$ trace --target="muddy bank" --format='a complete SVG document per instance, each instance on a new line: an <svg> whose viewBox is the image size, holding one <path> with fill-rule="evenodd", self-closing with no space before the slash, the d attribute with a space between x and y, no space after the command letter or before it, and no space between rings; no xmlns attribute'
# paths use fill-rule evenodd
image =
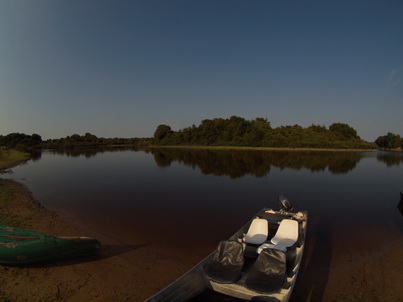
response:
<svg viewBox="0 0 403 302"><path fill-rule="evenodd" d="M24 186L13 181L0 180L0 186L6 186L13 196L0 200L0 215L5 215L18 226L36 231L67 236L79 235L95 237L101 241L103 245L100 256L91 258L61 261L21 268L17 268L0 266L0 301L142 301L168 284L198 262L207 251L199 249L190 253L183 247L168 244L162 240L146 238L141 229L133 230L132 238L119 241L110 238L101 231L92 229L91 226L64 219L57 214L42 207ZM335 230L327 229L323 225L307 239L307 248L300 274L291 301L403 301L403 242L401 232L397 229L387 235L378 228L358 229L355 234L341 228ZM112 225L107 225L108 229L117 227Z"/></svg>

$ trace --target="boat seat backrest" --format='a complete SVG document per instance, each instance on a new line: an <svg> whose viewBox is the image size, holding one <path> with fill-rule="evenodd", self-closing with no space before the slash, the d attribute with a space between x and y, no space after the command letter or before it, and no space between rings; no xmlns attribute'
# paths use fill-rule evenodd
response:
<svg viewBox="0 0 403 302"><path fill-rule="evenodd" d="M264 243L258 247L257 252L259 254L265 249L274 249L286 252L288 248L294 245L298 240L299 230L299 226L297 221L289 219L282 220L276 233L269 243L268 242Z"/></svg>
<svg viewBox="0 0 403 302"><path fill-rule="evenodd" d="M265 219L264 219L257 218L253 219L248 231L244 238L244 242L250 244L258 245L263 243L267 240L268 234L268 221Z"/></svg>
<svg viewBox="0 0 403 302"><path fill-rule="evenodd" d="M285 248L289 247L293 245L297 242L298 238L299 230L299 226L297 221L289 219L286 219L282 220L277 231L275 235L271 240L271 243L274 245Z"/></svg>

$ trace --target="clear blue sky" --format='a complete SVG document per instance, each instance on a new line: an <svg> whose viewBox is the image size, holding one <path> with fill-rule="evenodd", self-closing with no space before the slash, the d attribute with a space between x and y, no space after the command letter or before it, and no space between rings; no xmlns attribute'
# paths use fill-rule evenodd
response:
<svg viewBox="0 0 403 302"><path fill-rule="evenodd" d="M150 137L159 124L169 124L174 131L199 123L204 119L225 118L235 115L250 119L266 117L274 127L298 124L304 127L316 124L328 127L335 122L346 123L356 129L362 138L371 141L388 132L403 135L403 2L399 0L336 0L297 1L275 0L159 0L88 1L84 0L0 0L0 134L19 132L28 134L37 133L44 139L57 138L89 132L100 137Z"/></svg>

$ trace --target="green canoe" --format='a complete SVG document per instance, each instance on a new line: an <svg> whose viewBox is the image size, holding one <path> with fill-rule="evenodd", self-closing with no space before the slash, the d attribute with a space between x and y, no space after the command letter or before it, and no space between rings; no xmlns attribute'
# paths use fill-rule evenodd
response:
<svg viewBox="0 0 403 302"><path fill-rule="evenodd" d="M17 228L0 225L0 265L18 266L64 259L69 258L75 258L89 256L98 254L100 250L100 242L95 239L87 237L64 237L34 232Z"/></svg>

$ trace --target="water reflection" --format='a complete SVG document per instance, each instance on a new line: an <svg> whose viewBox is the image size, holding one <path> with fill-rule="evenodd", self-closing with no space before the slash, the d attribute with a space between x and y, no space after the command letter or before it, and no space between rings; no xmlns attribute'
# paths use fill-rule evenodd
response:
<svg viewBox="0 0 403 302"><path fill-rule="evenodd" d="M169 167L174 161L190 167L194 169L199 168L204 175L228 176L231 178L238 178L246 175L250 175L258 177L263 177L268 175L272 167L283 169L289 169L300 170L305 169L314 172L321 172L328 171L332 174L346 174L354 170L359 162L364 158L369 156L374 157L380 162L384 163L387 167L398 166L403 162L403 153L399 152L362 152L340 151L336 152L330 151L273 151L198 149L172 148L162 148L140 149L136 147L119 146L111 147L101 147L57 150L46 150L47 153L61 155L69 157L81 157L90 158L95 156L99 153L133 151L141 151L152 154L156 163L160 167ZM33 154L32 160L35 161L41 160L42 155L41 151Z"/></svg>
<svg viewBox="0 0 403 302"><path fill-rule="evenodd" d="M64 149L59 149L61 150L53 149L47 150L48 153L53 154L64 155L68 157L79 157L83 156L87 158L90 158L95 156L99 153L113 152L132 151L138 151L138 148L134 147L120 146L112 146L108 147L98 147L86 148ZM35 160L36 159L40 158L40 154L35 156Z"/></svg>
<svg viewBox="0 0 403 302"><path fill-rule="evenodd" d="M377 152L377 157L378 161L385 163L388 167L397 166L399 166L401 162L402 164L403 162L403 152L379 152L378 154Z"/></svg>
<svg viewBox="0 0 403 302"><path fill-rule="evenodd" d="M283 169L288 168L297 170L306 169L315 172L322 172L327 170L334 174L345 174L354 169L359 161L365 156L364 153L354 152L337 152L293 151L281 151L223 150L206 150L159 148L153 148L151 151L158 166L162 167L166 167L170 166L172 162L177 162L194 168L198 167L203 174L210 174L218 176L224 175L233 178L238 178L247 175L252 175L258 177L262 177L268 175L272 167Z"/></svg>

